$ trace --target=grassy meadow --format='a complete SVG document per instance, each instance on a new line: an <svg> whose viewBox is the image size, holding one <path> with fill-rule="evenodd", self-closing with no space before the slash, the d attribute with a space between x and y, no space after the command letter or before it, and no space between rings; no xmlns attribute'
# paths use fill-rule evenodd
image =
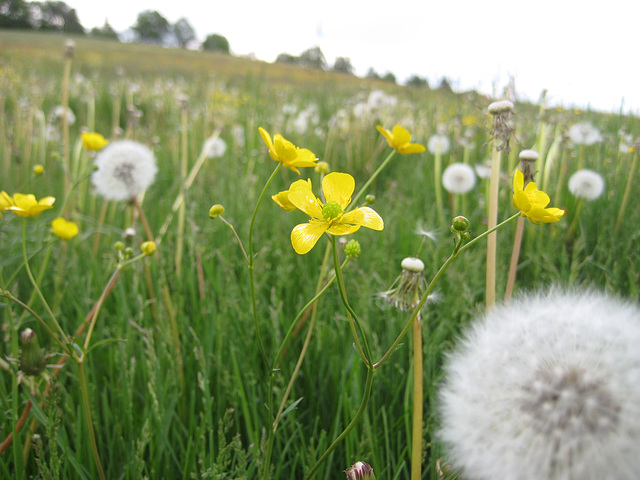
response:
<svg viewBox="0 0 640 480"><path fill-rule="evenodd" d="M353 335L366 343L375 362L385 355L413 314L395 308L381 296L401 273L402 259L417 256L425 263L424 278L428 284L455 247L450 219L463 214L469 221L470 240L486 231L490 179L476 174L475 186L466 194L447 193L433 169L463 162L481 174L495 155L489 99L477 94L402 87L386 82L208 53L77 38L73 56L64 57L66 36L0 31L0 191L56 197L53 208L26 220L5 210L0 221L0 378L0 478L125 479L158 478L345 479L344 470L359 461L370 463L378 479L411 479L415 335L406 334L373 376ZM515 102L510 152L502 151L498 196L498 222L515 215L512 181L521 150L537 150L536 183L565 214L559 222L539 225L525 221L513 292L563 285L596 287L636 301L640 296L640 216L637 165L640 122L634 117ZM318 196L322 175L313 168L279 169L261 196L276 166L257 129L261 127L311 151L333 171L351 174L357 191L376 173L366 192L376 197L369 205L385 220L382 232L364 228L344 238L357 240L363 252L342 271L350 311L343 304L327 235L306 255L295 253L289 233L310 216L281 209L270 197L309 177ZM435 300L422 307L422 413L421 478L438 479L437 461L446 454L438 441L437 388L443 362L462 328L485 309L487 243L483 238L456 258L435 283ZM158 168L154 183L133 202L107 200L96 193L91 181L95 152L83 148L82 131L99 132L111 142L126 138L152 148ZM378 168L393 151L376 126L390 130L397 124L411 132L413 142L427 146L435 135L444 135L449 147L406 155L397 152L378 174ZM497 231L496 302L504 301L517 221ZM594 200L574 197L568 186L571 175L583 167L603 177L605 191ZM39 375L24 375L21 331L32 329L48 357ZM61 216L78 224L79 234L66 242L51 234L51 221ZM599 131L592 145L570 135L571 127L585 121ZM56 108L67 101L74 118L67 131ZM158 247L154 255L140 257L140 245L151 238ZM325 280L333 282L313 307L305 308ZM203 147L222 138L227 147L207 156ZM223 218L208 217L213 204L224 205ZM324 458L325 452L348 425L350 430ZM246 258L229 224L252 258ZM272 427L284 398L275 432ZM338 245L339 263L346 259Z"/></svg>

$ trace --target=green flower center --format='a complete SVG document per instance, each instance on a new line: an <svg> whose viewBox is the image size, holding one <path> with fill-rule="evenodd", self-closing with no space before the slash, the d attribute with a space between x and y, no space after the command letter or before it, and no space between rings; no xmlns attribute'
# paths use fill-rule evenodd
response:
<svg viewBox="0 0 640 480"><path fill-rule="evenodd" d="M328 201L324 206L322 210L322 214L324 219L328 220L332 220L341 215L342 215L343 211L340 205L335 201Z"/></svg>

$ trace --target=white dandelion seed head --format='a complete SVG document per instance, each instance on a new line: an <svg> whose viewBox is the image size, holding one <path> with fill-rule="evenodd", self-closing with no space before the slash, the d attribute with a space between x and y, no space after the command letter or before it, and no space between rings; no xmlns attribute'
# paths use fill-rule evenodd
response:
<svg viewBox="0 0 640 480"><path fill-rule="evenodd" d="M450 142L447 136L441 133L439 133L434 135L429 139L427 147L430 152L434 155L439 152L441 154L446 154L449 150L450 146Z"/></svg>
<svg viewBox="0 0 640 480"><path fill-rule="evenodd" d="M508 305L493 308L482 321L473 324L448 360L445 370L446 380L439 393L441 423L440 436L449 448L448 460L476 480L502 479L519 480L598 480L609 478L619 480L636 480L640 468L640 309L635 305L595 292L571 293L552 291L520 297Z"/></svg>
<svg viewBox="0 0 640 480"><path fill-rule="evenodd" d="M491 164L488 162L481 164L476 164L475 167L475 171L478 177L484 179L490 178L491 174L491 169L492 171Z"/></svg>
<svg viewBox="0 0 640 480"><path fill-rule="evenodd" d="M385 108L390 108L395 107L398 103L398 97L388 94L382 90L372 90L369 94L366 102L367 106L370 110L377 110Z"/></svg>
<svg viewBox="0 0 640 480"><path fill-rule="evenodd" d="M426 237L433 241L437 243L438 239L437 238L438 233L437 230L428 230L424 225L420 224L419 223L414 231L415 234Z"/></svg>
<svg viewBox="0 0 640 480"><path fill-rule="evenodd" d="M64 114L65 108L59 105L54 108L52 115L52 119L54 123L62 120ZM68 106L66 110L67 114L67 124L70 126L75 124L76 118L74 113Z"/></svg>
<svg viewBox="0 0 640 480"><path fill-rule="evenodd" d="M568 184L568 188L573 195L578 198L583 198L590 201L596 199L601 196L605 188L605 183L603 178L599 173L586 169L575 172L570 178Z"/></svg>
<svg viewBox="0 0 640 480"><path fill-rule="evenodd" d="M453 163L444 170L442 177L442 185L447 191L453 194L464 194L472 190L475 185L476 177L473 168L468 165L461 163Z"/></svg>
<svg viewBox="0 0 640 480"><path fill-rule="evenodd" d="M514 103L508 100L498 100L500 101L495 101L491 103L488 107L488 112L493 115L497 115L507 113L513 113L514 109Z"/></svg>
<svg viewBox="0 0 640 480"><path fill-rule="evenodd" d="M153 183L157 171L156 160L151 150L141 143L128 140L113 141L99 152L95 160L96 170L92 176L92 182L98 194L110 200L129 200L146 190Z"/></svg>
<svg viewBox="0 0 640 480"><path fill-rule="evenodd" d="M424 263L419 258L413 257L407 257L401 261L401 269L407 270L411 272L420 273L424 271Z"/></svg>
<svg viewBox="0 0 640 480"><path fill-rule="evenodd" d="M222 157L225 153L227 148L227 144L223 139L218 136L209 137L205 142L204 148L206 149L208 159L209 158L217 158Z"/></svg>
<svg viewBox="0 0 640 480"><path fill-rule="evenodd" d="M592 145L602 140L601 132L589 122L580 122L571 126L568 132L568 136L573 143L577 145Z"/></svg>
<svg viewBox="0 0 640 480"><path fill-rule="evenodd" d="M539 159L539 155L537 151L529 149L525 149L527 150L522 150L519 155L519 159L522 161L534 162L538 160Z"/></svg>
<svg viewBox="0 0 640 480"><path fill-rule="evenodd" d="M234 142L237 146L241 148L245 146L245 130L244 126L240 124L237 124L232 127L231 132Z"/></svg>

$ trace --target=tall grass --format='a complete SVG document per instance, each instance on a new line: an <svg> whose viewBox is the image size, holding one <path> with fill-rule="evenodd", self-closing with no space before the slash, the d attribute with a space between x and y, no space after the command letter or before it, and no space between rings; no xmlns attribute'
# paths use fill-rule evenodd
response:
<svg viewBox="0 0 640 480"><path fill-rule="evenodd" d="M153 147L160 171L141 203L155 235L170 216L175 199L184 190L184 230L178 229L178 215L170 221L155 256L128 267L103 305L94 334L94 342L111 339L89 353L84 366L96 442L107 478L258 478L262 471L268 428L269 375L264 366L253 323L247 264L228 227L208 217L209 206L219 202L241 238L246 240L255 201L274 166L258 134L259 125L313 151L335 171L351 173L362 186L389 152L374 127L400 124L410 130L414 141L424 143L439 130L445 130L454 146L442 159L444 166L457 160L482 165L490 156L488 100L478 95L411 89L344 76L203 53L77 39L68 102L77 119L69 130L71 163L91 165L91 154L81 149L80 131L89 125L112 140L125 136ZM588 285L613 291L637 300L640 295L639 210L632 207L640 186L630 185L629 204L619 230L615 231L630 168L638 154L618 151L622 126L637 139L640 129L637 117L545 108L516 103L513 153L504 157L498 200L500 221L512 215L511 184L518 151L538 145L554 145L540 155L549 162L544 186L554 205L566 209L565 220L549 226L525 225L515 290L534 289L551 284ZM486 230L486 179L462 200L468 211L454 211L445 196L442 213L437 212L433 173L434 157L428 153L396 157L371 185L375 210L386 220L383 233L362 229L355 234L364 252L344 272L349 301L363 323L376 359L391 345L408 318L377 297L399 275L401 259L417 253L423 239L414 232L418 226L437 231L437 243L427 239L420 252L430 279L453 249L449 224L437 220L461 214L469 218L473 237ZM45 378L18 383L16 334L27 327L35 330L53 365L60 359L60 350L33 317L2 296L0 352L0 441L14 432L14 440L0 458L0 478L97 478L77 370L69 361L56 377L47 369L53 393L44 396ZM0 190L56 196L61 204L64 194L63 143L52 112L60 102L64 38L58 36L0 32ZM303 477L352 418L363 396L366 368L353 345L347 315L333 286L318 304L316 326L288 403L274 439L270 476L279 480ZM80 225L81 234L68 243L53 242L49 261L42 251L29 261L34 272L44 271L40 287L66 332L75 332L99 297L116 266L115 242L122 241L125 228L135 227L134 249L145 237L131 206L96 197L85 180L73 192L69 217ZM412 349L408 336L376 376L370 401L360 422L318 470L315 479L340 478L347 467L360 460L371 463L378 479L409 479L411 447ZM256 297L265 350L273 356L293 318L314 294L325 247L324 239L307 256L296 255L288 238L292 227L307 220L301 212L285 213L267 198L260 208L254 228ZM437 440L436 390L444 357L462 327L484 307L486 243L479 242L446 271L436 289L439 301L423 309L424 454L423 478L437 479L435 463L444 454ZM606 194L582 207L575 237L566 239L578 203L567 189L566 180L575 170L580 149L562 135L572 123L589 120L602 132L603 141L583 148L584 164L606 178ZM5 284L21 264L21 219L6 211L0 225L0 280L11 295L27 303L33 290L24 270ZM208 159L188 190L183 189L180 161L185 150L188 170L194 165L206 139L219 130L228 147L223 157ZM308 316L294 335L273 380L273 398L281 399L305 339ZM497 236L496 301L502 301L515 229L513 222ZM28 221L25 247L31 256L48 240L53 210ZM312 169L304 169L300 177L282 168L267 192L271 196L300 178L321 182ZM386 101L374 108L361 109L372 91L384 89ZM182 137L180 93L188 96L186 137ZM13 430L28 401L33 405L24 429ZM298 112L315 105L311 122L303 126ZM36 163L45 166L42 177L31 173ZM181 244L181 265L175 266L176 245ZM37 298L32 309L43 311Z"/></svg>

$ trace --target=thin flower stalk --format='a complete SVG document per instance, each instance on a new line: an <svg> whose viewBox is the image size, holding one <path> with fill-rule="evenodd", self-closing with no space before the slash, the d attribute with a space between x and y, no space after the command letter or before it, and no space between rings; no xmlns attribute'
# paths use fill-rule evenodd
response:
<svg viewBox="0 0 640 480"><path fill-rule="evenodd" d="M188 145L187 141L188 123L188 111L184 103L181 109L181 153L180 166L181 182L183 198L185 194L185 183L187 175L188 165ZM186 217L186 205L184 201L180 205L178 212L177 241L175 255L175 262L176 276L180 277L182 269L182 260L184 244L184 233Z"/></svg>
<svg viewBox="0 0 640 480"><path fill-rule="evenodd" d="M492 155L492 166L489 190L489 196L488 219L487 224L489 231L497 225L498 211L499 176L500 176L501 156L502 152L494 148ZM486 286L485 297L486 307L489 308L495 303L496 279L497 234L498 233L492 232L487 239L486 279Z"/></svg>
<svg viewBox="0 0 640 480"><path fill-rule="evenodd" d="M626 207L628 203L630 196L631 189L633 185L633 179L637 164L638 156L637 150L633 155L633 159L631 165L627 174L628 176L626 185L621 204L616 223L614 232L618 233L619 230L623 223Z"/></svg>
<svg viewBox="0 0 640 480"><path fill-rule="evenodd" d="M78 364L79 380L81 387L83 403L83 410L90 438L92 452L100 480L106 480L106 478L98 450L93 426L89 401L88 391L86 378L84 370L84 362L79 360Z"/></svg>
<svg viewBox="0 0 640 480"><path fill-rule="evenodd" d="M413 407L412 430L411 476L411 480L420 480L422 477L422 439L423 417L423 365L422 342L422 323L419 310L413 324Z"/></svg>

